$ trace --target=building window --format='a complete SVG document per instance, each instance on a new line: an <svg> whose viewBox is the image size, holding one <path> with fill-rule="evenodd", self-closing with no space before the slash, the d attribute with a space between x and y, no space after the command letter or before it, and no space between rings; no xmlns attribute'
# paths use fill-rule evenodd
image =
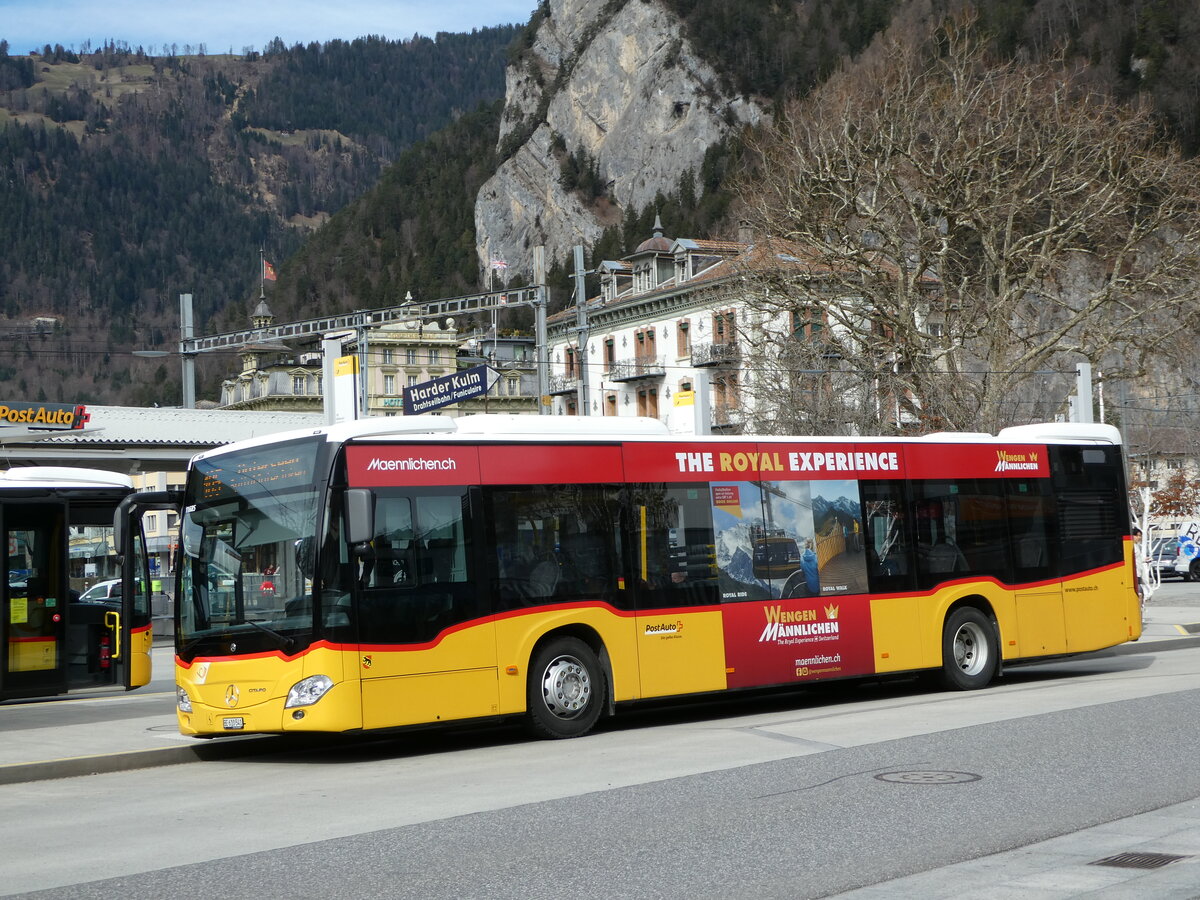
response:
<svg viewBox="0 0 1200 900"><path fill-rule="evenodd" d="M609 337L604 340L604 362L606 371L611 371L615 363L615 338Z"/></svg>
<svg viewBox="0 0 1200 900"><path fill-rule="evenodd" d="M440 361L440 350L436 348L431 348L429 351L429 363L432 365L438 365Z"/></svg>
<svg viewBox="0 0 1200 900"><path fill-rule="evenodd" d="M417 365L417 352L415 348L408 348L405 353L406 365Z"/></svg>
<svg viewBox="0 0 1200 900"><path fill-rule="evenodd" d="M637 399L637 407L638 415L653 418L657 418L658 414L658 397L656 388L638 390Z"/></svg>
<svg viewBox="0 0 1200 900"><path fill-rule="evenodd" d="M635 356L640 359L653 359L656 357L655 348L655 331L652 327L637 332L635 336L637 341L635 351Z"/></svg>
<svg viewBox="0 0 1200 900"><path fill-rule="evenodd" d="M305 395L306 380L304 376L298 375L294 375L292 379L292 387L294 395Z"/></svg>
<svg viewBox="0 0 1200 900"><path fill-rule="evenodd" d="M382 350L382 364L389 365L394 364L394 350L391 348L386 348Z"/></svg>
<svg viewBox="0 0 1200 900"><path fill-rule="evenodd" d="M736 313L730 310L715 312L713 316L713 329L714 343L723 344L735 342L736 336Z"/></svg>
<svg viewBox="0 0 1200 900"><path fill-rule="evenodd" d="M614 416L618 415L617 393L607 393L605 399L603 413L606 416Z"/></svg>
<svg viewBox="0 0 1200 900"><path fill-rule="evenodd" d="M418 375L409 375L407 382L408 387L412 388L418 384Z"/></svg>
<svg viewBox="0 0 1200 900"><path fill-rule="evenodd" d="M792 315L792 322L793 336L798 340L809 340L817 338L824 329L826 324L823 311L814 307L808 307L803 309L793 310Z"/></svg>
<svg viewBox="0 0 1200 900"><path fill-rule="evenodd" d="M691 353L690 326L689 320L685 319L679 322L677 326L677 355L681 357L687 356Z"/></svg>
<svg viewBox="0 0 1200 900"><path fill-rule="evenodd" d="M735 372L714 379L712 384L713 394L714 419L719 422L727 421L730 412L738 407L738 387Z"/></svg>
<svg viewBox="0 0 1200 900"><path fill-rule="evenodd" d="M577 361L575 348L568 347L565 351L564 355L565 359L565 373L567 377L577 377Z"/></svg>
<svg viewBox="0 0 1200 900"><path fill-rule="evenodd" d="M396 395L396 375L385 375L383 380L384 382L384 387L383 392L387 395Z"/></svg>

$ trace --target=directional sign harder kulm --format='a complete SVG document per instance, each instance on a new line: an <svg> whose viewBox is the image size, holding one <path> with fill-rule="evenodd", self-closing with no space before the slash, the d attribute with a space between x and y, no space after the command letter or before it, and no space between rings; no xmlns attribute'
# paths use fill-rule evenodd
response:
<svg viewBox="0 0 1200 900"><path fill-rule="evenodd" d="M450 375L439 377L403 389L404 415L421 414L474 397L486 394L500 377L499 372L486 365L478 365Z"/></svg>

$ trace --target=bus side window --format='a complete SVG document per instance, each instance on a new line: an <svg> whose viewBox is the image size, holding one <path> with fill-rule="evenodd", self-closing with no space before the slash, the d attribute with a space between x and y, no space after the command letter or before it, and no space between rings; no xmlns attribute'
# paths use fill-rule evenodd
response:
<svg viewBox="0 0 1200 900"><path fill-rule="evenodd" d="M634 582L638 587L638 609L685 607L720 603L720 592L709 486L693 484L638 484L630 493L630 533L633 537L632 557Z"/></svg>
<svg viewBox="0 0 1200 900"><path fill-rule="evenodd" d="M415 644L431 640L448 627L484 615L490 606L472 584L470 506L466 488L449 490L377 490L375 512L375 535L365 567L359 605L360 640Z"/></svg>
<svg viewBox="0 0 1200 900"><path fill-rule="evenodd" d="M861 483L862 504L866 535L865 542L870 590L880 592L912 589L912 546L905 515L903 483L894 480Z"/></svg>
<svg viewBox="0 0 1200 900"><path fill-rule="evenodd" d="M1032 480L1012 480L1007 483L1007 509L1010 526L1015 583L1040 581L1054 577L1055 567L1051 537L1055 530L1054 510L1048 481L1042 479Z"/></svg>
<svg viewBox="0 0 1200 900"><path fill-rule="evenodd" d="M619 524L618 489L611 485L558 484L484 489L489 544L494 548L491 580L499 609L507 609L562 601L602 599L620 608L626 601L620 582L623 568Z"/></svg>
<svg viewBox="0 0 1200 900"><path fill-rule="evenodd" d="M376 533L373 542L373 564L368 583L372 587L376 587L411 584L415 580L416 544L413 531L412 500L405 496L383 496L378 499L376 509Z"/></svg>
<svg viewBox="0 0 1200 900"><path fill-rule="evenodd" d="M963 479L952 481L918 481L912 483L914 516L916 525L919 587L931 587L942 582L970 575L990 575L1005 583L1012 581L1010 536L1006 521L1006 506L1002 481L997 479Z"/></svg>
<svg viewBox="0 0 1200 900"><path fill-rule="evenodd" d="M1122 494L1121 454L1117 447L1061 446L1051 448L1052 473L1055 491L1060 558L1057 562L1058 574L1065 576L1120 562L1123 557L1123 536L1129 533L1128 501Z"/></svg>

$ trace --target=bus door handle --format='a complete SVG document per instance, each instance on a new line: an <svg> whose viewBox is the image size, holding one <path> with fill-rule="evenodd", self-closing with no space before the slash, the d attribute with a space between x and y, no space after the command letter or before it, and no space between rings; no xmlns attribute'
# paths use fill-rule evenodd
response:
<svg viewBox="0 0 1200 900"><path fill-rule="evenodd" d="M121 629L120 612L114 611L106 611L104 615L105 625L113 634L113 647L110 658L114 660L120 659L121 655Z"/></svg>

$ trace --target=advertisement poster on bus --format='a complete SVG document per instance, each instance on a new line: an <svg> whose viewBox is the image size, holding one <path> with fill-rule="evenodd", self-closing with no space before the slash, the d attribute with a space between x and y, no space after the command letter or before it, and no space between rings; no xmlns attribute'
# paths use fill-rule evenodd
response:
<svg viewBox="0 0 1200 900"><path fill-rule="evenodd" d="M867 591L861 508L856 480L822 481L750 481L713 483L710 487L727 656L731 669L730 684L742 686L869 671L872 647L864 604L839 604L836 599Z"/></svg>
<svg viewBox="0 0 1200 900"><path fill-rule="evenodd" d="M873 671L873 647L868 603L830 597L826 599L785 600L722 605L722 612L726 654L727 682L730 687L744 687L864 674Z"/></svg>
<svg viewBox="0 0 1200 900"><path fill-rule="evenodd" d="M863 593L867 590L865 556L863 551L861 506L856 481L764 481L718 482L711 484L713 523L722 602L822 596Z"/></svg>

